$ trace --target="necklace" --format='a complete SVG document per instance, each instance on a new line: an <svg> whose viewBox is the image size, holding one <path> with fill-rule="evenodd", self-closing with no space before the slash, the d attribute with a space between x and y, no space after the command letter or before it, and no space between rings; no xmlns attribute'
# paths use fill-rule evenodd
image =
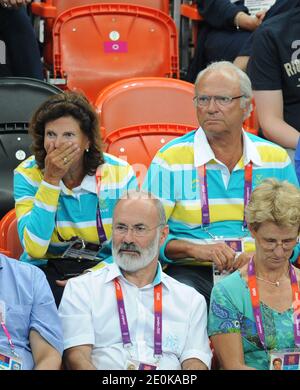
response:
<svg viewBox="0 0 300 390"><path fill-rule="evenodd" d="M277 287L279 287L280 283L279 281L274 282L264 279L260 277L256 276L256 279L260 280L265 282L276 286Z"/></svg>

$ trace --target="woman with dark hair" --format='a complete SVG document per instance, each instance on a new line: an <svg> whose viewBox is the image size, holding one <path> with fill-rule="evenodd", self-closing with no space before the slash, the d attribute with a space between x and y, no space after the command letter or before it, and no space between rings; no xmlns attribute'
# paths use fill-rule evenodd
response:
<svg viewBox="0 0 300 390"><path fill-rule="evenodd" d="M116 200L128 189L138 187L132 167L124 161L103 152L97 115L92 107L83 95L73 92L69 92L52 96L37 110L32 119L30 127L30 133L33 139L32 149L34 154L19 165L15 170L14 189L19 234L24 250L20 260L37 265L45 272L57 302L59 304L66 279L79 274L110 256L111 223L113 210Z"/></svg>

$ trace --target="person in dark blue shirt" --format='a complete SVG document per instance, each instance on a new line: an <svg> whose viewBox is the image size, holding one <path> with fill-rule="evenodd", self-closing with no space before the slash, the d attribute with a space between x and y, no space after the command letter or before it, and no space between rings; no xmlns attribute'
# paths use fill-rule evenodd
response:
<svg viewBox="0 0 300 390"><path fill-rule="evenodd" d="M0 57L0 77L6 76L27 77L43 80L43 76L42 65L38 43L34 31L33 27L26 11L26 5L32 0L0 0L0 41L2 41ZM4 48L7 50L4 54Z"/></svg>
<svg viewBox="0 0 300 390"><path fill-rule="evenodd" d="M188 71L187 79L191 82L194 82L198 72L206 67L209 63L224 60L233 62L244 71L252 52L252 45L253 33L260 25L265 20L289 10L299 4L300 0L277 0L273 6L268 11L262 10L255 15L251 16L244 0L233 1L229 0L197 0L198 10L205 20L200 23L199 29L197 46L193 60Z"/></svg>

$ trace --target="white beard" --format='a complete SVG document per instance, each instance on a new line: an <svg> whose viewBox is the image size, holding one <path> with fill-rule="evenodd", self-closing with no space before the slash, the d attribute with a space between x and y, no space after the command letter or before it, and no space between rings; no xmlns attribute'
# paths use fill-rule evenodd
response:
<svg viewBox="0 0 300 390"><path fill-rule="evenodd" d="M151 245L147 248L143 249L135 245L135 249L141 253L136 253L135 255L131 255L126 253L119 253L120 247L121 249L122 243L117 249L113 243L112 245L112 254L115 261L122 270L129 272L135 272L148 266L158 254L159 248L160 232L158 232L156 236Z"/></svg>

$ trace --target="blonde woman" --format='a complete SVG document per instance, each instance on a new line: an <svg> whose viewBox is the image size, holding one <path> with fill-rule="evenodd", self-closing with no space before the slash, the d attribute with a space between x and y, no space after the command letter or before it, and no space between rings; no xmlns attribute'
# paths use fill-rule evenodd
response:
<svg viewBox="0 0 300 390"><path fill-rule="evenodd" d="M255 254L248 264L221 281L212 290L208 329L218 358L223 369L268 369L270 362L270 350L300 347L300 335L299 326L295 326L300 309L299 300L296 299L299 292L300 271L290 264L289 260L298 239L300 224L300 190L287 182L280 182L274 179L268 179L253 191L250 202L246 210L246 217L249 229L255 241L256 247Z"/></svg>

